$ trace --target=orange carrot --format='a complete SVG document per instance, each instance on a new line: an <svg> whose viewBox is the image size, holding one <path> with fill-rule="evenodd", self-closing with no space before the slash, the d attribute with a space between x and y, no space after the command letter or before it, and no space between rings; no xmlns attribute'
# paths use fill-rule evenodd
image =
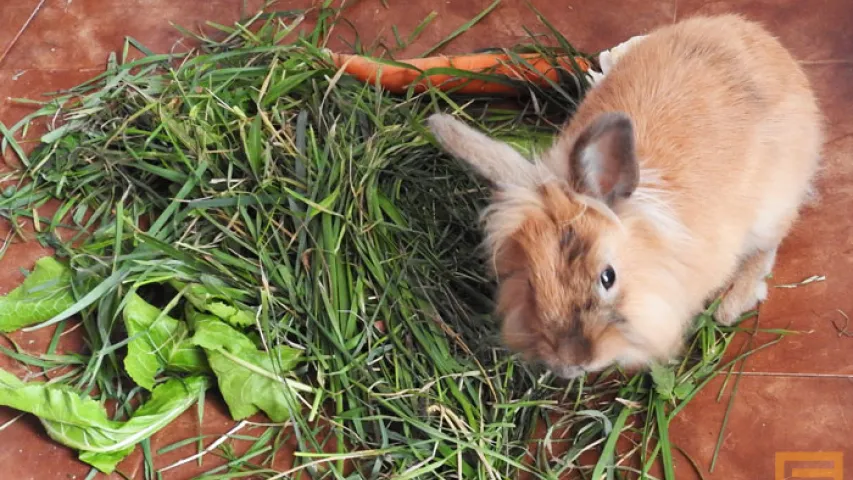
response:
<svg viewBox="0 0 853 480"><path fill-rule="evenodd" d="M386 90L395 93L404 93L413 85L416 92L423 92L432 86L444 91L455 89L455 93L472 94L505 94L517 92L517 88L506 84L486 80L462 78L446 74L431 74L424 76L422 72L434 68L454 68L462 71L501 75L507 78L547 86L547 78L554 82L558 81L558 72L551 61L539 54L519 54L530 66L514 63L511 55L490 53L453 56L439 56L397 61L416 68L385 64L371 58L357 55L341 54L331 54L336 67L364 82L375 84L378 75L380 85ZM556 59L560 67L569 72L575 71L568 57L560 57ZM573 58L580 69L585 72L590 68L589 62L581 57Z"/></svg>

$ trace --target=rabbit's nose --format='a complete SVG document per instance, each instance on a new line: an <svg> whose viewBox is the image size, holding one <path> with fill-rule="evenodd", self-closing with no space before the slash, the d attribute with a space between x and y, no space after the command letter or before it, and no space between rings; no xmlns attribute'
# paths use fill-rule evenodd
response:
<svg viewBox="0 0 853 480"><path fill-rule="evenodd" d="M560 364L567 365L581 365L589 361L592 355L592 344L582 331L572 331L563 335L557 347L556 355Z"/></svg>

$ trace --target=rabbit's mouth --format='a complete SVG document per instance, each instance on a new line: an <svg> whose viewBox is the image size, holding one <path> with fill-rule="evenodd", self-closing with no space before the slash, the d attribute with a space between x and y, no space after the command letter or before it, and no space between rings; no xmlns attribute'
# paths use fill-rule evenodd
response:
<svg viewBox="0 0 853 480"><path fill-rule="evenodd" d="M563 379L570 380L583 376L587 372L582 366L576 365L561 365L559 366L552 366L550 369L555 375Z"/></svg>

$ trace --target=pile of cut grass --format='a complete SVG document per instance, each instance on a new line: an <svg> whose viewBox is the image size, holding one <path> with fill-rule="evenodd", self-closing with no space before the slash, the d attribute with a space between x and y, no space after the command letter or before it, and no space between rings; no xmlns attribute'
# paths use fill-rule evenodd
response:
<svg viewBox="0 0 853 480"><path fill-rule="evenodd" d="M3 129L3 147L15 150L25 166L0 200L0 212L16 226L22 218L34 221L36 239L54 248L70 272L71 299L31 329L57 325L53 343L43 356L7 351L23 363L49 371L66 368L53 382L119 405L113 421L124 421L169 379L208 378L218 386L236 420L261 410L279 422L258 438L248 453L209 473L217 478L280 478L304 470L319 478L514 478L521 470L548 479L573 470L595 478L631 476L661 460L666 478L674 478L667 428L672 417L722 368L721 359L734 330L717 327L707 314L698 319L691 349L681 364L628 377L613 368L593 381L560 382L539 369L518 362L500 346L491 314L492 287L479 248L478 212L488 195L483 186L456 162L437 149L424 128L424 118L435 111L453 111L526 152L546 144L582 94L584 83L577 75L551 89L530 88L529 95L509 107L502 99L462 98L437 90L397 98L335 71L323 46L337 20L337 11L322 8L316 28L288 43L301 15L260 16L223 30L224 39L200 38L202 48L190 55L154 55L130 40L120 63L113 59L106 73L57 97L14 126ZM75 317L84 328L88 351L72 356L53 355L59 338ZM28 156L13 138L37 119L62 120ZM294 435L300 446L293 471L277 472L270 465L285 435ZM179 367L158 349L165 344L198 352ZM213 323L225 331L248 346L243 351L216 341ZM335 450L321 454L320 433L328 423L334 424ZM149 479L157 475L147 435L140 439ZM632 451L616 452L616 439L626 435L639 440ZM552 30L553 53L577 53ZM40 217L39 208L52 199L61 202L53 218ZM597 451L600 460L587 468L577 465L586 451ZM19 386L0 377L0 397ZM141 60L126 60L132 45L142 50ZM156 337L154 325L164 320L170 327ZM160 360L146 364L134 347ZM104 458L80 457L103 468ZM526 48L544 50L533 36ZM545 434L533 439L535 427L545 425Z"/></svg>

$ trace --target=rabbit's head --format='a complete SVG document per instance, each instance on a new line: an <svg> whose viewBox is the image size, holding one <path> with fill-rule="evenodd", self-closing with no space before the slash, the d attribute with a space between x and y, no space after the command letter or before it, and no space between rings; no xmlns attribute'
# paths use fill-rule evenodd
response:
<svg viewBox="0 0 853 480"><path fill-rule="evenodd" d="M639 169L634 150L634 134L631 120L620 113L602 114L569 142L558 142L549 155L565 153L566 179L540 162L528 161L509 145L491 138L446 114L433 115L429 120L430 129L446 151L469 164L492 185L494 199L484 212L485 241L498 279L497 313L502 319L502 337L505 345L529 361L540 362L561 377L572 378L590 371L597 371L614 363L633 364L646 357L642 350L631 342L631 326L620 310L624 286L620 252L630 240L612 207L630 196L638 186Z"/></svg>

